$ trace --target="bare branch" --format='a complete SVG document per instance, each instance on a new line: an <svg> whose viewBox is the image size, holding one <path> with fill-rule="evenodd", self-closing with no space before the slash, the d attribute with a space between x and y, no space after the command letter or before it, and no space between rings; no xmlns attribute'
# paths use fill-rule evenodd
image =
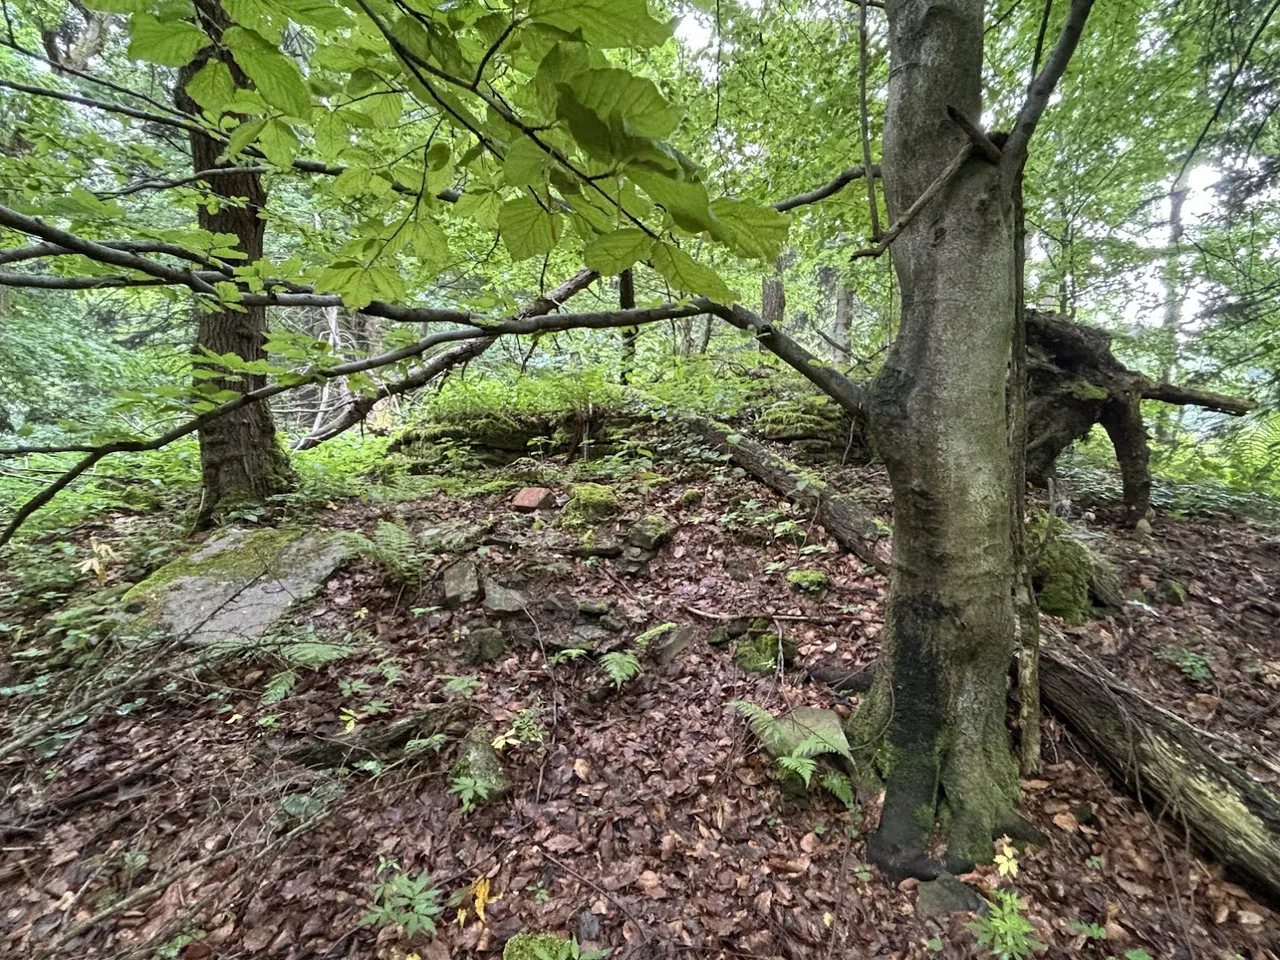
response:
<svg viewBox="0 0 1280 960"><path fill-rule="evenodd" d="M865 167L860 165L847 168L826 184L812 191L772 203L772 207L779 212L785 212L801 206L816 203L834 195L844 189L850 183L865 176ZM878 178L880 174L880 165L873 165L870 169L873 178Z"/></svg>
<svg viewBox="0 0 1280 960"><path fill-rule="evenodd" d="M1056 87L1067 68L1081 37L1094 0L1071 0L1070 9L1055 46L1043 68L1030 85L1027 97L1020 111L1008 141L1003 150L1006 179L1020 171L1025 162L1030 141Z"/></svg>
<svg viewBox="0 0 1280 960"><path fill-rule="evenodd" d="M894 223L875 246L855 251L851 254L850 259L881 256L888 248L893 241L912 221L915 217L954 177L974 150L973 143L966 143L944 170L903 214L898 221Z"/></svg>
<svg viewBox="0 0 1280 960"><path fill-rule="evenodd" d="M19 92L45 97L92 108L170 127L207 136L212 134L207 130L194 123L173 117L138 109L133 107L41 87L0 79L0 88L9 89Z"/></svg>

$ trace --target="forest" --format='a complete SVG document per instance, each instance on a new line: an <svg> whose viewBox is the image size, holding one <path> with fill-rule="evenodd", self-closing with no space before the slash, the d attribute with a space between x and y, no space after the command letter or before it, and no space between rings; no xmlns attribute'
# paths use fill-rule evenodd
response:
<svg viewBox="0 0 1280 960"><path fill-rule="evenodd" d="M1277 0L0 0L0 957L593 960L598 958L1280 960L1280 20Z"/></svg>

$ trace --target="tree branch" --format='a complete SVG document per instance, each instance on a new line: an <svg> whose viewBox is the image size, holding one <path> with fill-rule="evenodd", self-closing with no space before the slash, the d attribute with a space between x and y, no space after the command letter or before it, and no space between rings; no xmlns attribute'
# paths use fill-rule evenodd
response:
<svg viewBox="0 0 1280 960"><path fill-rule="evenodd" d="M885 233L879 243L872 247L855 251L850 256L851 260L860 258L881 256L888 248L893 241L911 222L915 217L955 176L974 150L973 143L966 143L938 177Z"/></svg>
<svg viewBox="0 0 1280 960"><path fill-rule="evenodd" d="M1002 152L1006 179L1010 178L1025 165L1030 141L1056 87L1065 72L1078 44L1093 5L1093 0L1071 0L1070 8L1056 44L1043 68L1030 85L1027 97L1020 111L1008 140Z"/></svg>
<svg viewBox="0 0 1280 960"><path fill-rule="evenodd" d="M860 165L847 168L828 183L812 191L772 203L772 207L779 212L785 212L801 206L815 203L834 195L844 189L850 183L865 176L865 167ZM880 177L880 165L871 165L872 178Z"/></svg>

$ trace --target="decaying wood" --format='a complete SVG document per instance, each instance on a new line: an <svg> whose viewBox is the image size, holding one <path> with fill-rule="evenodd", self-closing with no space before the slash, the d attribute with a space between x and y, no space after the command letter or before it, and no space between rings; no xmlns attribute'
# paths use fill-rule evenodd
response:
<svg viewBox="0 0 1280 960"><path fill-rule="evenodd" d="M1134 523L1148 515L1150 498L1149 450L1140 401L1157 400L1173 404L1196 405L1237 416L1249 412L1257 405L1250 400L1154 381L1124 366L1111 352L1111 334L1098 328L1077 324L1061 316L1029 311L1026 324L1029 373L1027 475L1033 482L1042 483L1050 476L1057 457L1074 441L1085 436L1096 422L1103 426L1113 442L1122 477L1127 518Z"/></svg>
<svg viewBox="0 0 1280 960"><path fill-rule="evenodd" d="M781 495L812 510L816 519L841 546L882 572L887 572L887 564L875 554L875 543L885 536L872 517L853 500L838 493L822 480L805 477L797 466L765 446L713 421L691 415L682 419L696 434L716 449L726 454L738 465Z"/></svg>
<svg viewBox="0 0 1280 960"><path fill-rule="evenodd" d="M1041 686L1044 703L1089 745L1133 793L1178 826L1185 826L1196 840L1273 907L1280 906L1280 800L1252 778L1218 755L1190 725L1158 708L1088 664L1078 665L1063 652L1046 647L1041 658Z"/></svg>
<svg viewBox="0 0 1280 960"><path fill-rule="evenodd" d="M352 736L328 739L317 738L285 750L279 755L283 759L308 766L329 767L371 759L387 762L401 754L409 742L442 733L452 737L462 737L470 728L467 718L473 711L473 706L465 702L449 702L430 706L410 716L380 727L368 727Z"/></svg>

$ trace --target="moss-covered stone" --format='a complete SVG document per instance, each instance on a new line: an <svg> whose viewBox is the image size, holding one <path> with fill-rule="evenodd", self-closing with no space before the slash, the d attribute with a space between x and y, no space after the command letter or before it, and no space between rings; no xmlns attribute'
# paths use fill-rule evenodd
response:
<svg viewBox="0 0 1280 960"><path fill-rule="evenodd" d="M1187 600L1187 590L1182 583L1174 579L1166 579L1159 582L1159 593L1165 603L1176 606L1184 606Z"/></svg>
<svg viewBox="0 0 1280 960"><path fill-rule="evenodd" d="M646 550L657 550L667 543L675 533L677 527L665 518L657 515L647 515L636 522L628 534L627 542Z"/></svg>
<svg viewBox="0 0 1280 960"><path fill-rule="evenodd" d="M773 633L751 633L739 641L735 654L735 663L741 670L763 674L771 674L777 667L777 660L780 644L779 637ZM781 642L783 661L787 665L793 662L798 652L798 646L795 640L785 637Z"/></svg>
<svg viewBox="0 0 1280 960"><path fill-rule="evenodd" d="M1035 523L1030 531L1029 542L1032 555L1036 557L1033 579L1040 611L1061 617L1073 626L1083 624L1091 615L1090 590L1093 568L1091 555L1087 547L1074 537L1068 525L1061 518L1046 516Z"/></svg>
<svg viewBox="0 0 1280 960"><path fill-rule="evenodd" d="M621 504L615 492L607 485L596 483L583 483L573 485L570 489L570 499L562 514L564 521L570 524L592 524L599 523L619 513L621 509Z"/></svg>
<svg viewBox="0 0 1280 960"><path fill-rule="evenodd" d="M484 729L477 727L470 732L460 745L457 759L451 770L451 775L454 779L467 778L484 785L488 791L482 802L491 802L505 796L511 789L510 781L503 769L500 758L492 745L490 737Z"/></svg>
<svg viewBox="0 0 1280 960"><path fill-rule="evenodd" d="M844 421L840 408L824 396L814 395L803 395L796 397L777 401L762 412L756 423L756 432L768 439L786 441L814 439L833 441L843 435Z"/></svg>
<svg viewBox="0 0 1280 960"><path fill-rule="evenodd" d="M703 490L696 488L690 488L685 490L680 499L681 504L686 507L693 507L698 505L702 502L704 495Z"/></svg>
<svg viewBox="0 0 1280 960"><path fill-rule="evenodd" d="M511 937L504 946L502 960L544 960L548 955L556 960L568 954L569 941L555 934L523 932Z"/></svg>
<svg viewBox="0 0 1280 960"><path fill-rule="evenodd" d="M791 571L786 576L788 584L795 590L802 593L813 595L823 592L829 587L830 583L829 577L822 571L807 569Z"/></svg>

